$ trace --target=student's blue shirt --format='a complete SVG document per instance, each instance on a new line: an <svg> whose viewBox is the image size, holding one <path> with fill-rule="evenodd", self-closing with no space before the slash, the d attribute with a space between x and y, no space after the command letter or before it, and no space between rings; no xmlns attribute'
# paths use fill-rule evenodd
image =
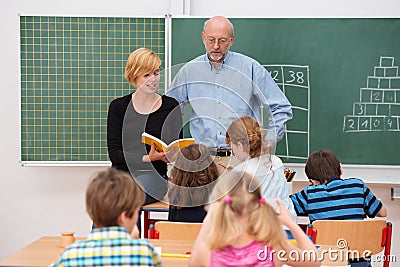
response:
<svg viewBox="0 0 400 267"><path fill-rule="evenodd" d="M362 180L356 178L342 179L335 177L331 177L325 185L309 185L303 190L290 196L293 202L297 215L302 216L308 216L311 223L315 220L322 220L326 219L337 220L362 220L367 216L371 218L375 217L379 212L383 206L381 202L365 184Z"/></svg>
<svg viewBox="0 0 400 267"><path fill-rule="evenodd" d="M221 147L226 146L225 139L226 130L234 119L247 115L254 117L261 122L260 102L268 114L272 114L269 119L270 129L269 133L271 140L282 139L284 132L285 123L292 118L291 105L265 68L253 59L241 54L229 51L222 65L217 70L210 62L207 55L198 56L180 69L166 94L177 99L181 104L189 101L192 108L190 124L190 130L192 137L210 147Z"/></svg>

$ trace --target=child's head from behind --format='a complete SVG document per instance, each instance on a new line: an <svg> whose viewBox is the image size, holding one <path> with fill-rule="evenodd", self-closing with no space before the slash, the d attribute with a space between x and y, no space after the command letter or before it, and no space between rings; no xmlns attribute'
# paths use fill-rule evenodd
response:
<svg viewBox="0 0 400 267"><path fill-rule="evenodd" d="M328 150L321 150L311 153L305 166L305 172L308 178L315 181L319 182L321 184L325 184L330 178L335 177L340 177L342 172L341 169L341 165L339 160L334 153Z"/></svg>
<svg viewBox="0 0 400 267"><path fill-rule="evenodd" d="M234 153L239 160L243 161L249 156L252 158L260 156L265 151L266 147L264 143L264 138L265 138L263 130L255 119L249 116L245 116L234 120L228 128L226 134L226 143L231 145L231 147Z"/></svg>
<svg viewBox="0 0 400 267"><path fill-rule="evenodd" d="M177 206L195 206L207 204L208 196L212 189L213 183L218 177L218 170L209 149L205 146L201 144L193 144L186 147L182 148L176 159L174 166L171 172L170 187L168 193L171 204Z"/></svg>
<svg viewBox="0 0 400 267"><path fill-rule="evenodd" d="M286 237L276 211L262 198L259 180L246 172L231 171L222 175L218 180L214 188L210 199L218 199L219 204L213 218L213 228L209 235L210 245L212 250L220 249L228 245L232 245L237 238L242 234L242 225L240 221L247 221L247 233L252 236L257 242L267 243L272 247L278 244L285 247Z"/></svg>
<svg viewBox="0 0 400 267"><path fill-rule="evenodd" d="M125 218L133 219L134 223L136 222L138 211L145 201L145 195L143 191L130 175L114 168L109 168L100 172L99 172L93 177L88 186L86 192L86 209L94 224L97 227L121 226L121 214L124 214ZM126 229L129 231L133 229Z"/></svg>

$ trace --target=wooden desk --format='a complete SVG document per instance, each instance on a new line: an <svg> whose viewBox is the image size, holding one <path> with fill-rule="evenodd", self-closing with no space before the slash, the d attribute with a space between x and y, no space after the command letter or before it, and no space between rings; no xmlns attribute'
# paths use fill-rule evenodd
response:
<svg viewBox="0 0 400 267"><path fill-rule="evenodd" d="M48 266L58 260L63 250L60 246L60 237L56 236L45 236L43 237L4 259L0 260L0 266L22 266L39 267ZM171 240L149 240L156 247L162 247L162 253L174 253L183 254L188 251L190 251L193 245L194 241L183 241L179 240L175 241ZM190 258L161 257L163 266L168 267L176 267L187 266ZM86 239L81 237L76 237L77 241Z"/></svg>

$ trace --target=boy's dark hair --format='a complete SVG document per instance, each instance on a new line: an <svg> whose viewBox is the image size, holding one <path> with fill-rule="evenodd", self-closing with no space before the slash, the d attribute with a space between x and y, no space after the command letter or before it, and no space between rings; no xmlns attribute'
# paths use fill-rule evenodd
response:
<svg viewBox="0 0 400 267"><path fill-rule="evenodd" d="M114 168L109 168L104 171L98 172L90 182L86 191L86 209L93 222L96 227L118 226L118 218L122 212L125 212L128 218L132 218L139 207L143 206L145 199L145 195L143 191L130 175Z"/></svg>
<svg viewBox="0 0 400 267"><path fill-rule="evenodd" d="M314 180L318 181L322 184L324 184L332 177L340 177L341 173L341 167L340 162L333 152L326 150L322 150L311 153L305 166L305 172L308 178Z"/></svg>

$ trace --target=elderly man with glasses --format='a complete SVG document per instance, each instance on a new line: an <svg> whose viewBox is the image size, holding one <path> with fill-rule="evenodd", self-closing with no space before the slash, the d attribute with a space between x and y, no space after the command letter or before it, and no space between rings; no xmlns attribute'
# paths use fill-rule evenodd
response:
<svg viewBox="0 0 400 267"><path fill-rule="evenodd" d="M166 94L176 99L182 104L190 104L192 110L190 117L190 133L196 141L216 150L216 155L220 157L231 157L230 149L225 140L227 127L237 118L248 115L253 117L262 123L263 108L268 115L268 138L271 143L275 144L282 139L285 129L285 123L292 118L292 112L291 105L286 97L274 81L267 70L255 60L245 55L230 51L235 39L233 25L227 18L220 16L215 16L205 22L202 34L202 40L207 53L198 57L185 64L179 71Z"/></svg>

